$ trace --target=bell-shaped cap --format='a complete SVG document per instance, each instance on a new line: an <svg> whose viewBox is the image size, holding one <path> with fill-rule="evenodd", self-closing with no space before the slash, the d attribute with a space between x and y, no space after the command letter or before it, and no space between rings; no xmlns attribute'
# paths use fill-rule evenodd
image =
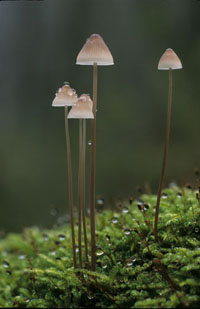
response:
<svg viewBox="0 0 200 309"><path fill-rule="evenodd" d="M68 118L71 119L94 119L94 115L92 111L93 105L93 103L89 96L85 94L81 95L74 106L73 105L68 115Z"/></svg>
<svg viewBox="0 0 200 309"><path fill-rule="evenodd" d="M114 65L113 58L109 49L105 43L102 37L98 34L92 34L87 40L86 42L79 53L77 57L76 64L83 65L92 65L95 63L98 65Z"/></svg>
<svg viewBox="0 0 200 309"><path fill-rule="evenodd" d="M72 89L69 85L65 84L60 88L59 89L53 101L52 106L56 107L65 106L70 106L74 105L78 98L78 97L74 89Z"/></svg>
<svg viewBox="0 0 200 309"><path fill-rule="evenodd" d="M161 57L159 62L158 65L158 70L167 70L171 69L173 70L178 69L182 69L182 64L179 58L174 51L170 48L168 48Z"/></svg>

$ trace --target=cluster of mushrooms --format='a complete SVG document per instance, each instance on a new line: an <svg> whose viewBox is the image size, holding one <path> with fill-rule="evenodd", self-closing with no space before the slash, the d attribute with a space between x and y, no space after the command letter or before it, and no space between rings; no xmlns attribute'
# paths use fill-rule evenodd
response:
<svg viewBox="0 0 200 309"><path fill-rule="evenodd" d="M77 269L76 252L76 244L74 224L74 213L73 209L74 205L73 198L72 173L70 140L68 119L79 119L79 159L78 182L78 197L77 201L78 209L78 251L79 267L83 268L83 257L82 251L83 247L82 238L82 227L83 229L85 261L85 267L95 272L95 254L96 250L95 233L95 183L96 161L96 122L97 100L97 69L99 65L114 65L113 58L109 49L100 35L96 34L92 34L87 40L77 57L76 64L83 65L93 65L93 101L88 94L82 94L79 98L75 90L70 87L69 84L65 84L58 90L51 106L58 107L65 107L65 126L67 149L68 177L69 203L70 216L72 240L73 260L73 266ZM169 141L172 97L172 70L177 69L181 69L182 65L180 60L173 50L169 48L165 52L160 59L158 66L159 70L169 70L169 90L166 133L163 162L162 166L157 198L154 229L155 241L158 242L158 219L160 202L162 191L165 172ZM86 176L85 172L86 166L86 119L91 119L91 137L90 170L90 226L91 260L89 254L86 221L86 190L85 186L86 180ZM70 111L67 110L71 107Z"/></svg>

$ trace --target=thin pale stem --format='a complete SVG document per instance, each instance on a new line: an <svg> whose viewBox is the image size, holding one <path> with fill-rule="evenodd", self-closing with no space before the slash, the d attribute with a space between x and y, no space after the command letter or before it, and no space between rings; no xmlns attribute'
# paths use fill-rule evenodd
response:
<svg viewBox="0 0 200 309"><path fill-rule="evenodd" d="M93 106L94 120L93 118L92 122L91 143L92 141L91 148L91 156L90 177L90 215L91 235L91 267L92 271L95 271L95 253L96 249L95 232L95 184L96 164L96 119L97 99L97 65L98 64L94 63L93 68Z"/></svg>
<svg viewBox="0 0 200 309"><path fill-rule="evenodd" d="M75 239L74 225L73 206L73 194L72 175L71 154L70 139L69 133L68 118L67 119L68 113L68 108L69 107L65 106L65 129L66 137L67 151L67 155L68 173L68 178L69 196L69 201L70 219L71 229L72 237L72 241L73 259L73 265L75 269L76 267L76 258Z"/></svg>
<svg viewBox="0 0 200 309"><path fill-rule="evenodd" d="M82 121L80 118L79 123L79 162L78 179L78 240L79 258L79 267L82 268L82 248L81 244L82 242L81 227L81 176L82 172L81 167L81 160L82 142Z"/></svg>
<svg viewBox="0 0 200 309"><path fill-rule="evenodd" d="M169 69L169 85L168 104L167 118L166 127L166 133L164 149L164 153L162 166L160 180L157 197L156 209L155 220L154 228L155 240L157 243L158 239L158 235L157 231L158 227L158 223L159 209L161 196L162 192L163 184L165 173L167 157L169 144L170 128L171 115L172 95L172 71L173 70Z"/></svg>
<svg viewBox="0 0 200 309"><path fill-rule="evenodd" d="M86 205L85 204L86 200L85 187L85 170L86 152L86 119L83 119L82 122L82 177L81 175L82 181L82 191L81 195L82 205L82 215L83 227L84 235L85 253L85 262L87 267L89 266L88 253L88 242L87 237L86 218L86 214L85 209Z"/></svg>

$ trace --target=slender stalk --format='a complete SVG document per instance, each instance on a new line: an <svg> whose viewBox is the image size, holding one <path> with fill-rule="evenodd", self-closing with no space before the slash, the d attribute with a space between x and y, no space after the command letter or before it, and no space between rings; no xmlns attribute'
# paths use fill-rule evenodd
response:
<svg viewBox="0 0 200 309"><path fill-rule="evenodd" d="M81 244L82 240L81 229L81 177L82 171L81 167L82 163L81 160L82 142L82 119L80 119L79 122L79 162L78 179L78 239L79 257L79 267L82 268L82 249Z"/></svg>
<svg viewBox="0 0 200 309"><path fill-rule="evenodd" d="M88 253L88 243L87 236L86 219L85 204L86 200L85 189L85 170L86 152L86 119L83 119L82 122L82 162L82 177L81 175L82 181L80 182L82 182L81 186L82 186L81 194L82 206L82 215L83 227L84 235L85 253L85 262L87 267L89 266Z"/></svg>
<svg viewBox="0 0 200 309"><path fill-rule="evenodd" d="M171 115L172 95L172 69L169 69L169 85L168 104L167 118L166 127L166 133L164 149L164 153L162 166L160 180L157 197L156 209L155 220L154 229L155 239L156 243L158 241L158 237L157 233L158 223L159 209L161 196L163 185L164 178L166 166L167 157L169 144L170 128Z"/></svg>
<svg viewBox="0 0 200 309"><path fill-rule="evenodd" d="M70 216L70 220L72 237L72 241L73 259L73 265L75 269L76 267L76 259L75 240L74 224L73 207L73 194L72 175L71 154L70 139L69 133L68 118L67 119L68 113L68 108L69 107L65 106L65 131L66 135L67 153L68 172L68 178L69 196L69 202Z"/></svg>
<svg viewBox="0 0 200 309"><path fill-rule="evenodd" d="M96 119L97 99L97 65L98 64L94 63L93 68L93 106L94 120L93 118L92 123L91 142L92 140L91 149L91 156L90 177L90 215L91 235L91 267L92 271L95 271L95 252L96 248L95 233L95 184L96 164Z"/></svg>

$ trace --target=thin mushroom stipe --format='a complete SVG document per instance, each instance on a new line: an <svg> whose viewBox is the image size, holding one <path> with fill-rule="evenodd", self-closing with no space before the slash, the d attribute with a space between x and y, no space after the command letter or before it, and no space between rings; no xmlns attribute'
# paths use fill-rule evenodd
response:
<svg viewBox="0 0 200 309"><path fill-rule="evenodd" d="M79 97L79 98L75 105L73 106L68 115L68 119L79 119L79 159L78 182L78 235L79 257L79 265L81 269L83 265L82 260L82 222L83 224L84 243L85 253L85 264L86 268L89 268L88 248L88 244L86 224L86 213L85 209L86 205L85 181L86 161L86 119L93 119L94 117L92 110L92 105L93 105L92 101L88 95L84 94Z"/></svg>
<svg viewBox="0 0 200 309"><path fill-rule="evenodd" d="M52 104L53 107L65 107L65 133L66 135L67 153L68 177L69 201L70 219L72 238L73 263L74 268L78 267L77 266L76 259L76 253L75 236L74 225L73 204L73 191L72 174L71 153L70 137L69 133L68 118L68 106L73 106L77 100L77 95L74 89L73 89L68 85L63 85L57 92Z"/></svg>
<svg viewBox="0 0 200 309"><path fill-rule="evenodd" d="M76 64L81 65L93 65L93 109L94 119L92 120L91 141L91 158L90 165L91 163L90 172L90 214L91 236L91 269L95 272L95 253L96 249L95 230L95 189L96 167L96 122L97 100L97 67L103 65L101 66L114 65L113 58L109 49L102 38L99 34L92 34L87 40L79 53L77 57Z"/></svg>
<svg viewBox="0 0 200 309"><path fill-rule="evenodd" d="M158 242L158 224L159 210L162 191L165 173L169 145L170 129L171 116L172 96L172 70L181 69L182 69L182 64L180 60L173 50L169 47L162 56L158 64L158 70L168 70L169 72L169 81L168 102L168 108L167 113L166 130L165 137L164 152L162 165L160 179L157 196L156 209L155 217L154 228L155 241Z"/></svg>

